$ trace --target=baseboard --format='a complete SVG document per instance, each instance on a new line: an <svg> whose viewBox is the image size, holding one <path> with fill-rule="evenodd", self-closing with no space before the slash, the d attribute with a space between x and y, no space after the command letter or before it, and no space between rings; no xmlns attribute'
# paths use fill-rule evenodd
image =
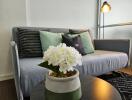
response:
<svg viewBox="0 0 132 100"><path fill-rule="evenodd" d="M9 80L9 79L13 79L13 74L11 73L7 73L9 74L1 74L0 77L0 81Z"/></svg>

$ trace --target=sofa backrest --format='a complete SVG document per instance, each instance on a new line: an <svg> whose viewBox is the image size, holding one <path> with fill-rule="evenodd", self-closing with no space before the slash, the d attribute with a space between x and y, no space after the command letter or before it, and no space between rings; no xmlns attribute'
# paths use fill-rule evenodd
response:
<svg viewBox="0 0 132 100"><path fill-rule="evenodd" d="M14 27L12 31L13 42L14 41L15 41L18 47L19 55L20 58L35 57L41 57L43 56L42 51L40 39L39 35L39 31L47 31L61 33L68 33L69 31L69 29L61 28L49 28L33 27ZM26 53L25 50L28 51L30 51ZM26 50L25 48L26 46Z"/></svg>
<svg viewBox="0 0 132 100"><path fill-rule="evenodd" d="M63 28L51 28L37 27L14 27L12 30L13 42L14 40L17 44L18 42L18 37L17 39L18 35L17 37L19 30L20 29L28 29L36 31L40 31L41 30L46 31L55 32L62 33L60 32L64 33L68 33L69 31L69 29Z"/></svg>

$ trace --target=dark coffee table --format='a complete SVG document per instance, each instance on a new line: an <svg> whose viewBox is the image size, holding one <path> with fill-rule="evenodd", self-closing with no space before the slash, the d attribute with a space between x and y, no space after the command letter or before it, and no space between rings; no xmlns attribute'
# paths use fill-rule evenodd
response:
<svg viewBox="0 0 132 100"><path fill-rule="evenodd" d="M82 91L82 95L83 93L81 100L122 100L120 95L118 91L113 86L107 82L101 79L94 77L90 76L86 76L82 75L80 76ZM45 100L45 86L44 82L40 82L32 91L31 93L30 100Z"/></svg>

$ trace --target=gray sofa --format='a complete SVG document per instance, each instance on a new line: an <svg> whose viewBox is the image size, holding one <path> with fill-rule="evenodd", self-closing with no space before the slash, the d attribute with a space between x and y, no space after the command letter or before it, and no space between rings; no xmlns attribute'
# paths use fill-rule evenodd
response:
<svg viewBox="0 0 132 100"><path fill-rule="evenodd" d="M82 66L77 66L81 74L90 75L88 74L96 76L99 75L112 71L114 71L123 67L126 67L128 63L129 54L130 40L94 40L95 52L95 53L85 55L82 60L83 64ZM27 27L15 27L14 29L13 27L13 32L12 36L13 38L11 42L12 54L12 58L14 69L14 76L16 87L17 92L18 100L23 100L23 96L26 97L30 96L31 91L34 86L43 80L44 80L44 76L47 71L47 69L38 66L38 64L42 61L42 57L26 58L19 58L19 54L18 47L19 47L17 33L18 35L18 28L27 29L39 30L44 29L48 29L48 31L57 32L62 32L66 33L69 32L69 29L55 28L45 28Z"/></svg>

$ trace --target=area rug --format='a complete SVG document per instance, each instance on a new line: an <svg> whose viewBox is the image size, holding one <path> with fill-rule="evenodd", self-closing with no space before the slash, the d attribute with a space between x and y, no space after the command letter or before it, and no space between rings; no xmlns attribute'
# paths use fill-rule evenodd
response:
<svg viewBox="0 0 132 100"><path fill-rule="evenodd" d="M119 92L121 94L122 100L132 100L132 75L129 75L125 73L121 72L113 72L113 73L108 75L104 75L98 76L100 78L105 80L114 86Z"/></svg>

